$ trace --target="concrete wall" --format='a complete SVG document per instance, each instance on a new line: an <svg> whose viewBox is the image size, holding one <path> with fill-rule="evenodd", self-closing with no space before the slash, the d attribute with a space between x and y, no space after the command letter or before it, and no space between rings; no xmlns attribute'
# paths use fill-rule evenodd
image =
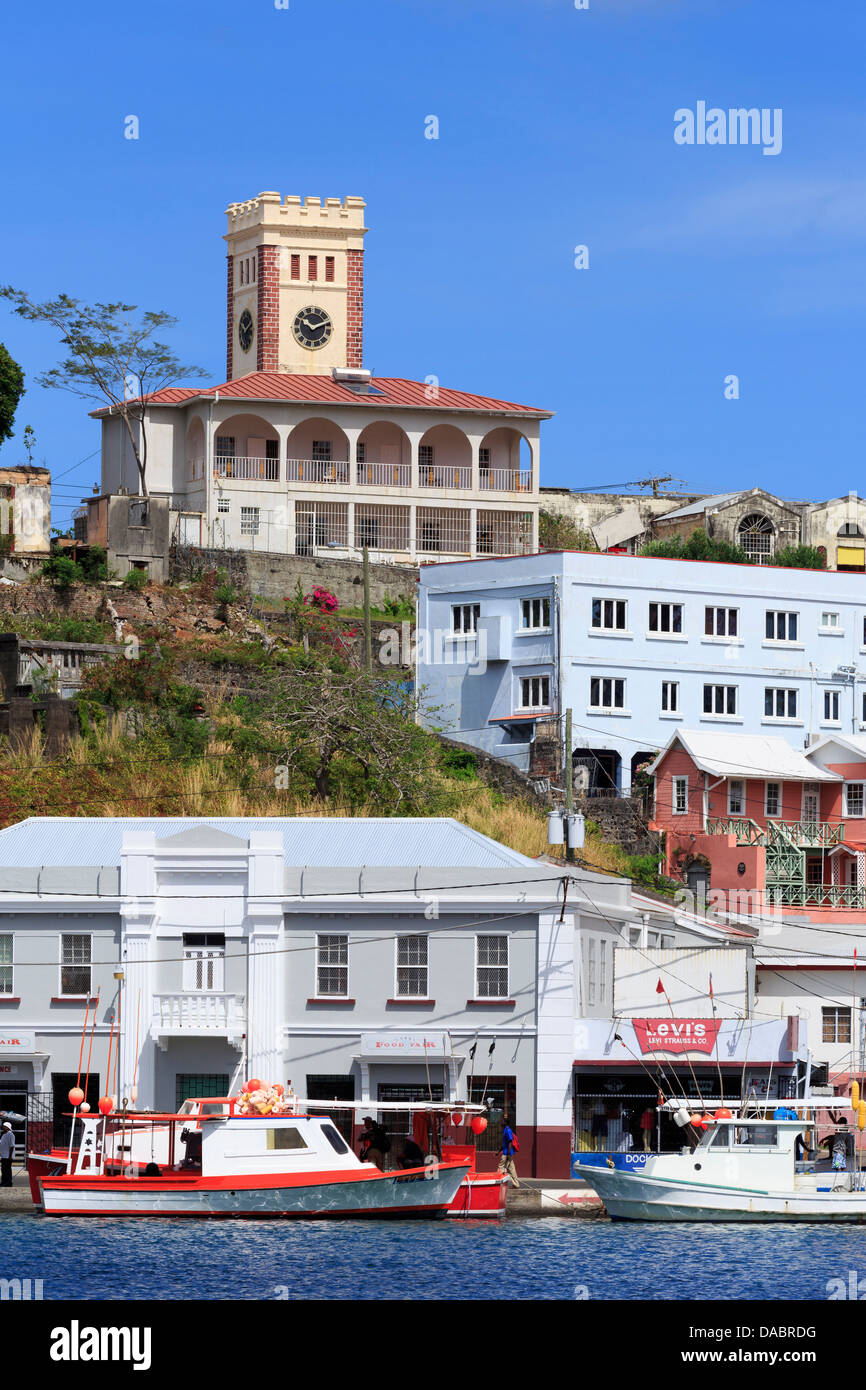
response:
<svg viewBox="0 0 866 1390"><path fill-rule="evenodd" d="M245 592L276 600L294 595L299 579L305 593L320 585L335 594L342 606L359 607L363 605L363 566L354 560L332 560L255 551L219 550L209 549L201 551L181 551L171 560L171 579L178 580L189 578L204 564L206 568L226 568L233 584ZM370 564L371 605L381 608L386 597L404 597L414 602L419 571L416 566Z"/></svg>

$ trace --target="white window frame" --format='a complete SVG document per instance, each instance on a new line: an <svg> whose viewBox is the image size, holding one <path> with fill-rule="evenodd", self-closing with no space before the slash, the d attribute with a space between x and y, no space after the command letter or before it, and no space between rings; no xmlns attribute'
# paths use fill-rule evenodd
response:
<svg viewBox="0 0 866 1390"><path fill-rule="evenodd" d="M536 711L550 709L550 675L540 674L519 677L520 691L520 710ZM537 702L533 701L534 685L537 681L539 698ZM529 703L526 697L529 692Z"/></svg>
<svg viewBox="0 0 866 1390"><path fill-rule="evenodd" d="M590 677L589 709L595 712L625 712L626 706L626 679L622 677L599 677ZM611 703L603 703L604 687L607 682L610 686ZM597 681L599 688L599 703L593 703L593 685ZM622 686L622 696L621 703L616 703L617 685Z"/></svg>
<svg viewBox="0 0 866 1390"><path fill-rule="evenodd" d="M728 642L740 640L739 609L728 607L724 605L705 604L704 640ZM709 612L713 614L712 621L712 630L707 633L707 616ZM719 631L719 614L724 614L723 626L725 631ZM732 614L735 631L731 631L731 618Z"/></svg>
<svg viewBox="0 0 866 1390"><path fill-rule="evenodd" d="M429 999L429 936L425 933L405 933L398 935L395 939L395 956L394 997L401 999ZM400 989L400 970L414 970L423 971L425 987L423 992L409 993ZM423 963L409 962L400 963L401 942L424 942Z"/></svg>
<svg viewBox="0 0 866 1390"><path fill-rule="evenodd" d="M315 998L345 999L349 997L349 934L341 932L324 932L316 934L316 983ZM323 991L321 987L321 972L324 971L345 971L345 987L341 992ZM345 952L345 961L322 960L322 952L335 949L331 944L325 945L326 940L329 944L335 941L341 943L336 950Z"/></svg>
<svg viewBox="0 0 866 1390"><path fill-rule="evenodd" d="M223 495L218 495L217 500L217 514L226 514L230 512L230 497Z"/></svg>
<svg viewBox="0 0 866 1390"><path fill-rule="evenodd" d="M863 819L866 814L866 781L846 781L843 786L844 804L844 817L849 818ZM851 791L854 787L859 789L859 810L851 808Z"/></svg>
<svg viewBox="0 0 866 1390"><path fill-rule="evenodd" d="M653 639L658 638L671 638L676 639L685 638L685 605L681 602L653 600L648 603L648 636ZM653 618L657 624L653 627ZM680 627L674 626L677 621Z"/></svg>
<svg viewBox="0 0 866 1390"><path fill-rule="evenodd" d="M610 633L625 634L628 630L628 617L627 600L594 596L591 600L590 625L591 632L598 633ZM599 621L595 622L596 614L596 604L599 604L598 617Z"/></svg>
<svg viewBox="0 0 866 1390"><path fill-rule="evenodd" d="M259 536L261 523L261 508L252 506L240 506L240 535Z"/></svg>
<svg viewBox="0 0 866 1390"><path fill-rule="evenodd" d="M10 958L8 962L0 960L0 972L7 969L11 972L10 981L10 988L7 990L0 989L0 998L10 998L15 997L15 933L2 931L0 934L0 940L8 938L11 944L10 949Z"/></svg>
<svg viewBox="0 0 866 1390"><path fill-rule="evenodd" d="M764 787L764 813L765 819L781 819L782 815L782 782L778 780L770 780L765 782ZM775 799L776 810L770 810L771 802L770 791L771 788L776 788Z"/></svg>
<svg viewBox="0 0 866 1390"><path fill-rule="evenodd" d="M525 598L521 600L521 621L520 632L545 632L550 631L550 623L551 601L547 595L531 598ZM534 620L537 612L538 621Z"/></svg>
<svg viewBox="0 0 866 1390"><path fill-rule="evenodd" d="M840 611L825 610L821 612L821 619L819 627L819 632L827 634L837 635L843 635L843 629L841 623L841 615Z"/></svg>
<svg viewBox="0 0 866 1390"><path fill-rule="evenodd" d="M745 779L729 779L727 790L727 815L732 816L737 816L741 817L745 815L746 795L746 784ZM734 787L740 787L740 793L738 799L739 804L735 805Z"/></svg>
<svg viewBox="0 0 866 1390"><path fill-rule="evenodd" d="M510 987L510 940L508 935L503 933L481 933L476 936L476 949L475 992L473 997L477 999L509 999ZM492 965L488 962L482 963L480 958L481 952L481 943L486 940L505 941L505 961L504 966L499 963ZM498 993L482 992L480 973L482 969L497 971L504 971L505 989Z"/></svg>
<svg viewBox="0 0 866 1390"><path fill-rule="evenodd" d="M774 610L765 611L765 644L790 646L795 645L799 642L799 612L792 610ZM790 635L791 623L793 619L794 635ZM773 631L767 632L769 626ZM778 635L781 629L782 636Z"/></svg>
<svg viewBox="0 0 866 1390"><path fill-rule="evenodd" d="M200 995L225 992L225 963L226 953L225 946L183 945L183 991ZM202 983L198 984L195 978L201 966Z"/></svg>
<svg viewBox="0 0 866 1390"><path fill-rule="evenodd" d="M450 635L452 639L474 639L477 634L477 625L480 618L480 603L451 604L451 631Z"/></svg>
<svg viewBox="0 0 866 1390"><path fill-rule="evenodd" d="M794 723L799 722L799 692L796 688L786 687L765 687L764 692L765 705L763 722L777 722ZM784 713L779 714L778 709L780 695ZM772 708L768 714L766 706L769 695ZM791 696L793 696L794 714L790 713Z"/></svg>
<svg viewBox="0 0 866 1390"><path fill-rule="evenodd" d="M739 718L739 697L738 686L705 682L703 686L701 719L727 719L731 720ZM724 692L723 699L724 708L721 712L714 707L718 701L718 692ZM708 711L706 707L706 693L709 690L713 692L711 699L712 709ZM732 690L734 694L734 710L727 709L729 703L728 694Z"/></svg>
<svg viewBox="0 0 866 1390"><path fill-rule="evenodd" d="M93 933L83 932L60 931L59 940L58 998L86 998L93 997ZM64 968L76 969L83 968L86 964L90 973L90 981L87 990L70 993L63 990L63 972ZM67 937L71 938L75 937L86 939L89 944L88 951L90 961L75 963L76 962L65 963L63 959L64 951L63 941Z"/></svg>
<svg viewBox="0 0 866 1390"><path fill-rule="evenodd" d="M680 715L679 700L679 681L664 680L661 684L661 714L665 716Z"/></svg>
<svg viewBox="0 0 866 1390"><path fill-rule="evenodd" d="M688 812L689 790L689 781L688 776L676 775L672 777L672 795L671 806L673 815L683 815Z"/></svg>
<svg viewBox="0 0 866 1390"><path fill-rule="evenodd" d="M835 688L824 689L824 716L822 724L836 726L841 725L841 688Z"/></svg>

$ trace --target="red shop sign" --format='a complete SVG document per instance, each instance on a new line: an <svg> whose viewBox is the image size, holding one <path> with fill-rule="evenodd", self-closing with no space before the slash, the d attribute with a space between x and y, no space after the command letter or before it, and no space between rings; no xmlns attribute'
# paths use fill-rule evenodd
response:
<svg viewBox="0 0 866 1390"><path fill-rule="evenodd" d="M632 1023L640 1049L643 1054L658 1052L673 1053L699 1052L708 1054L713 1051L720 1024L718 1020L679 1018L664 1019L660 1018L643 1019L633 1018Z"/></svg>

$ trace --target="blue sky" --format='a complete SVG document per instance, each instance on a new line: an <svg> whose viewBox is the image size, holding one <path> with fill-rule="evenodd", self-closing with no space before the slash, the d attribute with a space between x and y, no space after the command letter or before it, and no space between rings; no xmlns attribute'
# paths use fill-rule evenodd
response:
<svg viewBox="0 0 866 1390"><path fill-rule="evenodd" d="M177 315L172 345L212 381L224 379L224 209L265 189L326 197L357 193L368 200L365 364L380 374L422 378L553 409L557 417L543 428L542 484L590 487L667 473L707 492L760 484L789 497L824 497L861 489L866 113L862 80L866 6L851 0L591 0L585 11L566 0L293 0L281 11L270 0L145 0L137 7L46 1L4 15L4 215L0 229L0 278L42 298L62 290L87 300L118 299ZM12 439L0 449L0 464L23 461L22 431L29 422L55 479L55 519L61 521L97 478L98 428L75 396L38 390L33 377L58 358L53 334L18 320L0 301L0 336L29 378ZM783 109L782 151L767 157L759 146L676 145L673 112L699 103ZM124 118L140 120L140 140L124 140ZM589 269L574 269L576 245L589 247ZM428 115L439 117L439 140L423 138ZM727 375L739 377L739 400L724 398Z"/></svg>

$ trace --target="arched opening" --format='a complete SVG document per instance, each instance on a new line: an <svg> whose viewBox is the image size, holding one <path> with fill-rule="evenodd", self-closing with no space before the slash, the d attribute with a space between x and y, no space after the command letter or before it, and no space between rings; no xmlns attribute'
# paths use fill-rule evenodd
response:
<svg viewBox="0 0 866 1390"><path fill-rule="evenodd" d="M375 421L366 426L359 435L356 445L356 478L359 486L396 486L407 487L411 485L411 447L407 434L393 422Z"/></svg>
<svg viewBox="0 0 866 1390"><path fill-rule="evenodd" d="M755 512L744 516L737 527L737 544L754 563L763 564L773 555L775 535L773 524L765 514Z"/></svg>
<svg viewBox="0 0 866 1390"><path fill-rule="evenodd" d="M204 480L206 449L204 427L200 418L196 417L191 422L187 431L185 451L187 476L188 481L200 481Z"/></svg>
<svg viewBox="0 0 866 1390"><path fill-rule="evenodd" d="M479 486L484 491L526 492L532 490L532 458L529 442L521 432L511 427L501 426L490 431L483 439L479 448Z"/></svg>
<svg viewBox="0 0 866 1390"><path fill-rule="evenodd" d="M607 749L592 749L579 747L574 750L572 757L574 784L575 793L583 796L617 796L620 783L621 767L621 757L617 752Z"/></svg>
<svg viewBox="0 0 866 1390"><path fill-rule="evenodd" d="M328 419L313 417L300 422L291 432L287 441L286 481L297 481L349 485L349 445L348 438L340 427Z"/></svg>
<svg viewBox="0 0 866 1390"><path fill-rule="evenodd" d="M419 483L420 487L461 489L471 488L472 454L470 442L462 432L452 425L441 424L432 427L423 436L418 447Z"/></svg>
<svg viewBox="0 0 866 1390"><path fill-rule="evenodd" d="M236 414L217 426L214 447L214 474L219 477L247 480L276 481L279 476L279 442L276 430L266 420L252 414Z"/></svg>

